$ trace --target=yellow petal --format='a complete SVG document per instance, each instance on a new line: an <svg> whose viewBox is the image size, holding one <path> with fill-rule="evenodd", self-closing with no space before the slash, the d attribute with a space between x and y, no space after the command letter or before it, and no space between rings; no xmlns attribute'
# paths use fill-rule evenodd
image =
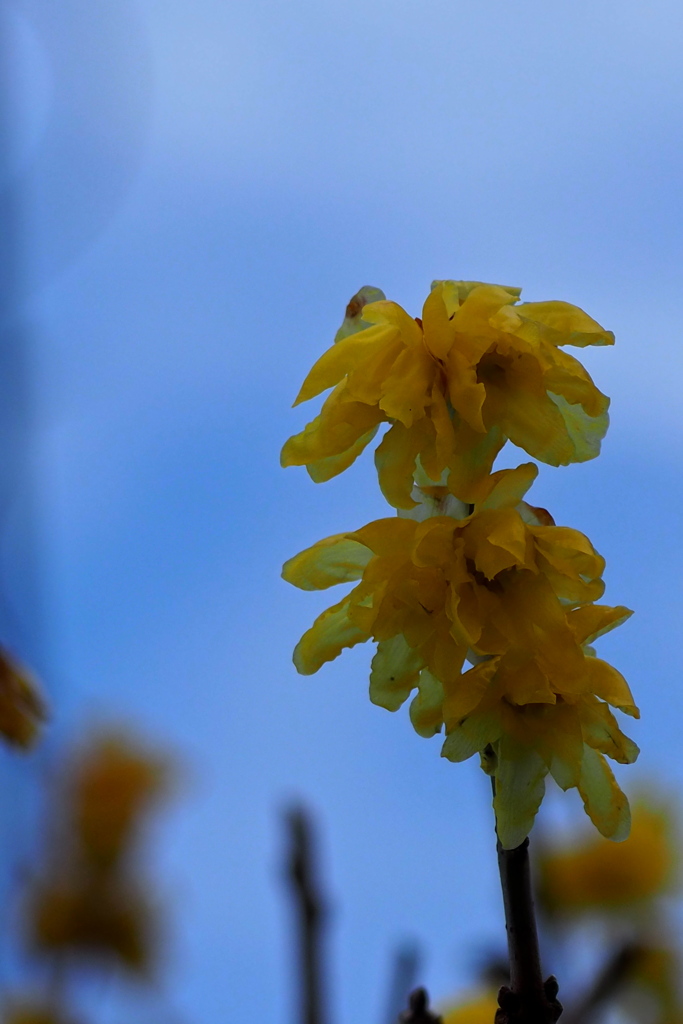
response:
<svg viewBox="0 0 683 1024"><path fill-rule="evenodd" d="M570 354L560 349L552 349L549 359L545 363L544 379L547 391L560 395L570 404L580 404L589 417L598 417L607 412L610 402L609 398L600 391L581 362ZM547 350L543 355L548 355Z"/></svg>
<svg viewBox="0 0 683 1024"><path fill-rule="evenodd" d="M439 468L443 467L442 471L446 469L456 456L455 435L453 424L446 402L437 383L431 392L431 402L428 413L434 426L435 436L435 457Z"/></svg>
<svg viewBox="0 0 683 1024"><path fill-rule="evenodd" d="M407 644L401 633L389 639L378 643L377 652L373 658L370 679L370 699L373 703L390 711L397 711L417 685L419 673L424 663L417 652Z"/></svg>
<svg viewBox="0 0 683 1024"><path fill-rule="evenodd" d="M418 693L411 703L410 708L410 719L417 733L426 738L430 738L441 730L443 722L443 707L444 691L442 683L425 667L420 674L418 684Z"/></svg>
<svg viewBox="0 0 683 1024"><path fill-rule="evenodd" d="M533 463L525 463L513 469L500 470L492 474L487 482L485 495L477 502L477 510L486 509L514 508L520 503L538 475L538 467Z"/></svg>
<svg viewBox="0 0 683 1024"><path fill-rule="evenodd" d="M502 728L499 715L494 709L474 713L459 725L450 730L442 747L441 756L455 762L462 762L477 753L484 751L486 747L500 739Z"/></svg>
<svg viewBox="0 0 683 1024"><path fill-rule="evenodd" d="M605 412L595 417L589 416L580 404L569 404L563 396L549 392L549 397L555 404L564 422L565 430L573 448L573 456L571 461L579 463L591 460L600 454L601 444L609 426L609 415Z"/></svg>
<svg viewBox="0 0 683 1024"><path fill-rule="evenodd" d="M477 373L476 363L456 346L451 349L448 359L448 392L452 406L463 420L477 433L486 433L487 428L484 422L482 412L484 402L486 398L486 389L483 383L479 381Z"/></svg>
<svg viewBox="0 0 683 1024"><path fill-rule="evenodd" d="M416 523L411 520L391 517L373 521L360 529L348 535L371 550L376 555L382 557L396 557L405 561L409 560L416 528Z"/></svg>
<svg viewBox="0 0 683 1024"><path fill-rule="evenodd" d="M591 644L601 636L625 622L634 612L623 606L612 607L608 606L591 604L571 611L568 616L568 623L579 643L584 644Z"/></svg>
<svg viewBox="0 0 683 1024"><path fill-rule="evenodd" d="M590 657L585 660L591 692L613 706L618 708L633 717L638 718L639 714L629 687L623 676L610 664L596 657Z"/></svg>
<svg viewBox="0 0 683 1024"><path fill-rule="evenodd" d="M503 849L514 849L520 845L530 832L545 792L545 779L548 769L541 757L533 750L504 735L497 744L497 765L495 773L495 794L493 802L498 836Z"/></svg>
<svg viewBox="0 0 683 1024"><path fill-rule="evenodd" d="M503 570L514 567L534 569L533 551L526 525L513 507L495 510L484 510L472 518L463 529L466 553L474 563L477 570L491 580Z"/></svg>
<svg viewBox="0 0 683 1024"><path fill-rule="evenodd" d="M545 340L555 345L570 345L580 347L591 345L614 345L614 334L604 330L597 322L577 306L558 300L551 301L522 303L514 309L525 324L534 327Z"/></svg>
<svg viewBox="0 0 683 1024"><path fill-rule="evenodd" d="M293 465L307 465L328 458L348 454L352 448L359 455L358 443L361 438L375 428L384 419L381 411L376 407L351 400L344 382L328 396L319 414L298 434L290 438L283 447L281 455L281 464L285 467Z"/></svg>
<svg viewBox="0 0 683 1024"><path fill-rule="evenodd" d="M500 658L494 658L480 662L467 671L454 686L450 686L444 698L444 718L449 732L463 724L463 720L474 711L489 688L492 680L497 670Z"/></svg>
<svg viewBox="0 0 683 1024"><path fill-rule="evenodd" d="M385 376L382 386L382 397L379 403L381 409L389 419L398 421L408 428L424 416L426 407L430 403L436 367L423 346L418 349L404 348L393 362L391 371Z"/></svg>
<svg viewBox="0 0 683 1024"><path fill-rule="evenodd" d="M508 301L517 301L523 289L509 286L493 286L477 281L461 281L445 279L432 281L431 290L441 287L443 296L449 317L455 313L472 291L479 288L498 287L509 295Z"/></svg>
<svg viewBox="0 0 683 1024"><path fill-rule="evenodd" d="M558 526L538 527L530 526L529 530L533 536L537 552L543 559L559 573L573 580L597 579L602 575L605 565L604 559L598 554L589 539L579 531L571 528Z"/></svg>
<svg viewBox="0 0 683 1024"><path fill-rule="evenodd" d="M316 362L307 376L294 403L295 406L314 397L323 391L335 386L361 362L370 359L399 339L398 330L391 326L380 325L367 328L359 333L352 334L331 346Z"/></svg>
<svg viewBox="0 0 683 1024"><path fill-rule="evenodd" d="M497 681L507 699L514 705L543 704L556 705L556 696L551 688L549 679L536 662L533 650L510 651L502 657L497 675Z"/></svg>
<svg viewBox="0 0 683 1024"><path fill-rule="evenodd" d="M365 306L363 313L364 320L379 326L387 326L398 331L404 346L421 349L423 345L423 332L416 320L412 317L398 304L390 301L377 301Z"/></svg>
<svg viewBox="0 0 683 1024"><path fill-rule="evenodd" d="M456 448L457 454L449 466L448 488L454 496L465 502L472 503L479 500L482 490L486 490L486 482L496 457L505 443L506 438L497 426L492 427L485 435L476 432L462 420L457 426L456 437Z"/></svg>
<svg viewBox="0 0 683 1024"><path fill-rule="evenodd" d="M374 427L364 434L345 451L340 454L326 457L309 463L306 468L312 480L316 483L325 482L339 474L349 467L375 437L378 427Z"/></svg>
<svg viewBox="0 0 683 1024"><path fill-rule="evenodd" d="M630 810L628 800L618 785L603 755L585 744L578 788L587 814L600 833L607 838L619 842L627 838L630 830Z"/></svg>
<svg viewBox="0 0 683 1024"><path fill-rule="evenodd" d="M513 302L516 296L503 286L484 284L480 284L471 290L454 314L452 320L455 330L463 336L462 343L475 344L479 349L481 339L489 338L494 341L497 331L492 321L499 310Z"/></svg>
<svg viewBox="0 0 683 1024"><path fill-rule="evenodd" d="M446 308L443 291L443 286L440 285L432 289L424 304L422 317L423 321L424 341L426 348L436 359L444 360L453 345L455 333Z"/></svg>
<svg viewBox="0 0 683 1024"><path fill-rule="evenodd" d="M639 754L639 747L621 731L614 715L606 704L591 695L586 695L577 706L581 721L584 739L592 747L619 763L630 764L635 762Z"/></svg>
<svg viewBox="0 0 683 1024"><path fill-rule="evenodd" d="M346 534L339 534L327 538L318 542L287 561L283 566L282 577L288 582L304 590L321 590L336 584L360 579L366 566L372 557L372 552L366 547Z"/></svg>
<svg viewBox="0 0 683 1024"><path fill-rule="evenodd" d="M417 503L412 499L413 479L417 458L433 428L429 421L422 420L411 428L407 428L401 423L396 423L389 429L375 453L375 462L382 492L387 501L396 508L413 509Z"/></svg>
<svg viewBox="0 0 683 1024"><path fill-rule="evenodd" d="M314 624L302 637L294 651L293 660L298 673L306 675L315 673L325 662L333 660L340 654L342 650L369 639L369 635L350 620L349 612L353 592L339 603L327 609L316 619Z"/></svg>
<svg viewBox="0 0 683 1024"><path fill-rule="evenodd" d="M512 441L533 457L552 465L564 465L570 463L574 454L574 446L567 433L563 417L554 401L547 394L541 366L536 357L529 354L518 353L516 359L500 364L499 357L491 356L490 368L483 360L478 371L484 379L487 397L483 407L484 422L491 426L496 423Z"/></svg>

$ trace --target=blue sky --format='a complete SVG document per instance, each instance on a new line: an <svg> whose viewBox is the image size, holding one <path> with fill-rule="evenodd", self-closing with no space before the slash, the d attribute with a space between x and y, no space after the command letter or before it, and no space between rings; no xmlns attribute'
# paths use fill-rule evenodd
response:
<svg viewBox="0 0 683 1024"><path fill-rule="evenodd" d="M12 596L7 639L40 668L53 700L56 737L76 736L92 721L125 720L176 750L186 768L182 797L161 830L154 874L174 928L165 983L182 1019L210 1024L244 1015L275 1022L292 1021L286 909L281 884L279 814L298 795L318 811L335 908L333 928L335 1023L380 1019L391 948L406 936L420 941L426 957L425 981L441 997L465 980L476 951L501 932L486 781L473 763L456 767L438 759L438 744L414 736L405 717L370 706L365 691L370 650L355 649L311 679L295 676L290 649L327 598L294 592L278 579L281 561L320 537L385 514L368 458L337 480L316 488L303 471L279 469L279 447L312 413L289 406L309 365L330 342L350 294L372 283L417 315L432 278L459 277L523 286L525 299L562 298L579 304L617 335L616 348L584 353L596 383L613 398L612 425L599 461L562 470L543 467L531 499L587 533L607 559L607 599L636 609L633 620L601 643L601 652L626 672L644 714L630 732L643 748L642 766L620 773L624 783L656 771L683 780L676 756L682 713L677 645L681 618L681 192L682 8L673 2L482 0L476 5L444 0L250 1L119 0L112 5L75 0L15 0L4 21L14 58L10 87L12 138L3 183L19 197L21 289L8 324L28 337L31 488L17 486L2 545L3 588Z"/></svg>

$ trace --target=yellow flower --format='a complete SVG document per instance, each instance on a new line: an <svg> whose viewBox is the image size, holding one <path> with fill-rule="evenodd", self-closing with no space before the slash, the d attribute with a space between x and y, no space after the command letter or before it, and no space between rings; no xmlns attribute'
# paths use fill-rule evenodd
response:
<svg viewBox="0 0 683 1024"><path fill-rule="evenodd" d="M151 918L147 902L132 885L107 875L100 878L56 878L38 889L33 901L31 917L31 939L35 947L45 953L77 953L82 957L96 961L112 961L129 970L142 973L149 968L152 951Z"/></svg>
<svg viewBox="0 0 683 1024"><path fill-rule="evenodd" d="M492 1024L498 1009L497 994L491 991L482 991L470 994L464 1001L450 1006L441 1013L443 1024Z"/></svg>
<svg viewBox="0 0 683 1024"><path fill-rule="evenodd" d="M9 744L23 748L29 748L36 739L41 725L46 717L45 704L36 682L8 653L0 648L0 734Z"/></svg>
<svg viewBox="0 0 683 1024"><path fill-rule="evenodd" d="M326 480L346 469L374 437L381 423L391 424L375 454L380 484L387 501L399 508L413 508L411 493L417 461L435 484L446 477L450 492L464 501L476 501L497 454L508 438L539 460L557 466L595 458L608 425L608 399L597 389L581 363L561 350L564 345L612 344L614 338L579 308L561 301L516 304L521 290L476 282L438 281L425 302L421 319L412 319L397 303L374 299L377 289L363 289L351 302L335 343L315 364L303 384L295 405L332 388L318 416L283 446L282 465L306 465L314 481Z"/></svg>
<svg viewBox="0 0 683 1024"><path fill-rule="evenodd" d="M493 801L498 835L505 850L519 846L531 830L545 792L545 779L549 773L562 789L577 788L590 819L603 836L619 842L628 836L630 825L630 807L606 761L605 755L621 763L634 763L639 749L620 729L609 705L635 717L639 716L624 678L604 661L586 655L584 677L574 692L560 692L556 678L550 672L545 681L551 693L546 697L519 704L514 678L520 668L533 674L538 666L526 655L514 652L477 665L463 676L480 685L484 693L479 701L473 692L467 697L446 695L443 706L447 734L441 755L458 763L480 752L484 770L496 780ZM596 610L607 612L615 610L594 606Z"/></svg>
<svg viewBox="0 0 683 1024"><path fill-rule="evenodd" d="M65 1018L57 1008L42 1002L24 1000L20 1001L12 1000L3 1010L2 1020L3 1024L76 1024L71 1017Z"/></svg>
<svg viewBox="0 0 683 1024"><path fill-rule="evenodd" d="M677 880L679 860L677 853L678 840L670 813L654 799L641 800L634 805L631 833L625 842L616 846L598 839L587 840L577 845L547 849L541 852L538 863L540 875L539 889L542 901L549 913L592 913L637 908L672 890Z"/></svg>
<svg viewBox="0 0 683 1024"><path fill-rule="evenodd" d="M139 828L154 799L160 796L168 774L161 760L145 751L123 734L111 733L94 737L75 757L65 773L61 805L55 814L55 826L46 869L33 888L30 903L31 936L34 946L44 953L62 954L69 951L85 958L114 961L131 971L146 971L153 957L154 922L143 883L136 878L135 842Z"/></svg>
<svg viewBox="0 0 683 1024"><path fill-rule="evenodd" d="M154 800L158 798L165 786L167 772L162 761L136 746L126 736L112 733L98 737L81 752L72 766L69 781L76 840L82 853L92 867L111 868L127 851L131 845L140 821Z"/></svg>
<svg viewBox="0 0 683 1024"><path fill-rule="evenodd" d="M310 675L346 648L373 638L378 643L370 678L370 700L394 711L417 689L409 713L419 734L431 737L446 724L445 756L457 761L491 748L487 763L497 782L496 809L500 838L505 847L517 846L528 833L543 794L545 775L550 771L562 787L578 786L591 819L607 836L623 837L628 828L628 806L602 756L634 761L638 748L621 734L607 704L638 715L627 684L616 670L591 654L590 642L629 617L629 610L593 604L602 595L604 562L581 532L553 525L547 514L521 501L538 471L530 464L490 475L483 496L470 513L439 486L429 489L414 512L395 518L379 520L355 532L327 538L290 560L283 569L283 578L304 589L323 589L339 582L360 581L342 601L323 612L297 645L293 658L298 671ZM470 671L462 671L466 659L474 663Z"/></svg>

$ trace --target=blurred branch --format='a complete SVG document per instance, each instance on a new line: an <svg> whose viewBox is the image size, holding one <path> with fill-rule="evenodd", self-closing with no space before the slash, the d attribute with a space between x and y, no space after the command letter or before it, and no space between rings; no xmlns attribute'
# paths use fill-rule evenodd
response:
<svg viewBox="0 0 683 1024"><path fill-rule="evenodd" d="M409 997L409 1009L399 1015L399 1024L442 1024L442 1018L432 1013L429 1008L429 998L425 989L420 987L414 990Z"/></svg>
<svg viewBox="0 0 683 1024"><path fill-rule="evenodd" d="M393 959L385 1019L387 1024L396 1024L397 1019L405 1006L410 992L415 987L417 974L420 963L420 955L418 947L413 944L405 944L395 951Z"/></svg>
<svg viewBox="0 0 683 1024"><path fill-rule="evenodd" d="M300 1010L299 1017L300 1024L326 1024L327 1018L324 995L324 976L323 931L326 914L326 904L319 887L311 815L303 807L290 809L286 817L290 845L287 871L297 918L298 936L298 961Z"/></svg>
<svg viewBox="0 0 683 1024"><path fill-rule="evenodd" d="M633 943L626 943L616 951L606 963L585 995L565 1015L565 1024L587 1024L604 1005L616 995L621 987L628 982L641 954L641 948Z"/></svg>

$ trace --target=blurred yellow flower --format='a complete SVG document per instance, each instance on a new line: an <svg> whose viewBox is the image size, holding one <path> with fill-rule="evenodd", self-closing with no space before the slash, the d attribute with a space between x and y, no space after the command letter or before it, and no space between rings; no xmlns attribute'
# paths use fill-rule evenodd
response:
<svg viewBox="0 0 683 1024"><path fill-rule="evenodd" d="M70 1016L67 1020L57 1009L46 1004L35 1001L24 1001L18 1002L14 1000L3 1009L2 1024L76 1024Z"/></svg>
<svg viewBox="0 0 683 1024"><path fill-rule="evenodd" d="M26 748L30 747L37 737L40 726L46 718L46 707L35 680L4 650L0 647L0 735L11 745Z"/></svg>
<svg viewBox="0 0 683 1024"><path fill-rule="evenodd" d="M167 768L160 759L141 749L122 734L111 733L98 737L82 750L75 760L68 775L69 799L71 803L77 841L84 855L91 865L110 866L122 857L133 841L137 829L145 813L164 790L167 780Z"/></svg>
<svg viewBox="0 0 683 1024"><path fill-rule="evenodd" d="M84 959L108 960L137 973L149 969L153 956L153 916L133 859L138 831L153 802L164 789L168 773L165 764L120 732L95 736L78 752L65 772L60 801L54 814L56 826L45 875L34 884L29 901L29 929L33 947L45 954L73 953Z"/></svg>
<svg viewBox="0 0 683 1024"><path fill-rule="evenodd" d="M532 826L549 770L562 787L578 786L591 819L608 836L622 839L628 830L628 806L602 755L633 762L638 748L620 732L608 703L636 717L638 713L626 681L612 666L594 656L589 643L630 616L628 609L593 604L602 595L604 562L581 532L552 525L549 516L522 501L538 470L530 464L490 475L483 496L471 512L450 498L443 488L429 488L414 513L377 521L355 532L329 537L291 559L283 568L283 578L303 589L322 589L341 582L360 581L342 601L322 613L294 650L294 662L300 673L311 674L346 648L373 638L378 643L370 678L370 700L393 712L417 689L409 714L419 734L431 737L447 724L443 755L455 761L487 751L487 769L497 778L495 803L500 839L506 849L520 844ZM462 672L466 659L474 666Z"/></svg>
<svg viewBox="0 0 683 1024"><path fill-rule="evenodd" d="M548 913L572 913L618 911L645 904L671 890L678 880L680 861L677 836L672 814L654 800L645 801L641 798L634 806L631 833L627 840L617 846L598 839L589 839L578 845L541 850L538 861L540 898Z"/></svg>
<svg viewBox="0 0 683 1024"><path fill-rule="evenodd" d="M53 879L48 883L38 888L32 904L31 923L31 938L33 946L43 952L77 954L87 959L118 962L120 966L136 972L146 971L149 967L152 947L151 918L146 902L133 886L106 875L99 878L66 877Z"/></svg>
<svg viewBox="0 0 683 1024"><path fill-rule="evenodd" d="M443 1024L492 1024L498 1009L497 995L493 992L488 990L470 994L464 1001L449 1006L440 1012Z"/></svg>
<svg viewBox="0 0 683 1024"><path fill-rule="evenodd" d="M313 365L294 404L308 400L332 388L318 416L283 446L282 465L306 465L314 481L326 480L347 468L373 438L381 422L391 424L375 454L380 484L386 499L395 507L409 509L417 461L435 484L445 481L451 493L465 501L476 501L497 454L508 438L539 460L557 466L595 458L607 428L609 401L596 387L581 363L561 350L561 346L612 345L614 338L579 308L561 301L517 304L520 289L474 282L436 281L425 303L421 319L412 319L398 304L382 299L373 302L377 289L363 289L350 303L344 323L332 347Z"/></svg>

